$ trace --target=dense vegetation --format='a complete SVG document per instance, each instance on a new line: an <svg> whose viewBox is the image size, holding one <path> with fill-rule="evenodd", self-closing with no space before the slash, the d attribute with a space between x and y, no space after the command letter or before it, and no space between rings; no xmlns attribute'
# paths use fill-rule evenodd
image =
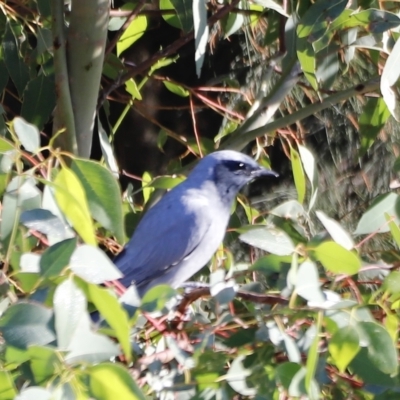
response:
<svg viewBox="0 0 400 400"><path fill-rule="evenodd" d="M331 174L320 175L326 160L317 157L323 151L309 141L314 126L328 130L323 111L340 113L359 134L350 152L346 140L334 150L342 155L342 171L359 164L366 188L369 184L361 164L379 151L376 146L384 139L394 159L398 151L395 138L398 109L400 6L397 2L330 0L280 2L271 0L218 2L195 0L128 1L110 6L107 0L74 0L64 6L64 0L14 0L0 3L0 192L1 196L0 357L0 399L38 400L51 399L292 399L397 399L399 395L400 214L396 180L359 194L364 207L340 208L321 200L321 187L340 192L341 182ZM238 199L226 241L197 280L211 284L187 293L164 286L154 287L140 302L123 309L118 300L122 289L114 282L121 275L109 259L121 249L143 211L158 195L181 181L186 162L220 148L245 149L264 165L275 164L276 151L291 166L284 179L294 181L296 194L255 206L242 194ZM375 166L376 182L400 171L400 163L380 157L380 167ZM139 175L120 188L122 168ZM94 324L89 313L98 310L104 320ZM335 130L336 140L347 133ZM343 196L338 203L354 204Z"/></svg>

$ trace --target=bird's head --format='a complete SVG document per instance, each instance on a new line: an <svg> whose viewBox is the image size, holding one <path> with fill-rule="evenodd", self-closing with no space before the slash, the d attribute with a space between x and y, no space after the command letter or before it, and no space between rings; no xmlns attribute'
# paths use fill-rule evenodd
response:
<svg viewBox="0 0 400 400"><path fill-rule="evenodd" d="M261 166L250 157L239 152L231 150L223 150L209 154L200 161L191 174L194 178L207 177L206 179L214 182L223 200L230 203L235 197L243 186L255 179L264 176L279 176L276 172L267 169Z"/></svg>

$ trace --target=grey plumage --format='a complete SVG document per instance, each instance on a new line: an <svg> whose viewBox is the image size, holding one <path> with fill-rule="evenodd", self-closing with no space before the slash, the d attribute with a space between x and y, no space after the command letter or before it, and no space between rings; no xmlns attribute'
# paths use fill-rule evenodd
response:
<svg viewBox="0 0 400 400"><path fill-rule="evenodd" d="M149 288L159 284L167 284L177 288L202 268L210 259L222 241L229 221L232 204L238 192L245 184L258 177L277 174L258 165L253 159L236 151L224 150L212 153L202 159L184 181L169 192L143 216L128 244L115 260L116 265L125 276L120 280L126 287L135 284L141 297Z"/></svg>

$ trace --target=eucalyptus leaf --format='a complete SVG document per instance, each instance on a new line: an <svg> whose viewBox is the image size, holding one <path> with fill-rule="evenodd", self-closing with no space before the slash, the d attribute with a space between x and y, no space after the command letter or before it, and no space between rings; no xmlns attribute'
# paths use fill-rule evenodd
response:
<svg viewBox="0 0 400 400"><path fill-rule="evenodd" d="M81 245L75 249L70 259L69 268L77 275L88 282L98 284L114 280L120 279L122 276L121 272L117 269L103 251L96 247L89 245Z"/></svg>
<svg viewBox="0 0 400 400"><path fill-rule="evenodd" d="M53 313L50 309L38 304L25 302L21 302L10 306L0 319L0 331L7 344L15 347L19 349L25 349L30 345L45 345L54 341L56 337L53 322Z"/></svg>
<svg viewBox="0 0 400 400"><path fill-rule="evenodd" d="M145 400L146 398L137 385L128 371L121 366L121 365L109 363L104 363L93 367L89 370L89 384L91 395L98 400L108 400L120 398L126 400Z"/></svg>

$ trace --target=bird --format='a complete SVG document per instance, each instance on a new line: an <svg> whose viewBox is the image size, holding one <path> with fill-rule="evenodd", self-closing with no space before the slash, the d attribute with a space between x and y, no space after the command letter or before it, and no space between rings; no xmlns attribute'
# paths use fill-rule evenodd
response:
<svg viewBox="0 0 400 400"><path fill-rule="evenodd" d="M167 284L176 290L208 263L223 240L229 221L234 200L242 187L254 179L264 176L279 176L276 172L263 167L250 157L234 150L221 150L210 153L200 160L185 180L168 192L153 206L146 212L135 229L132 237L113 262L124 276L119 280L126 288L134 284L140 297L156 285Z"/></svg>

